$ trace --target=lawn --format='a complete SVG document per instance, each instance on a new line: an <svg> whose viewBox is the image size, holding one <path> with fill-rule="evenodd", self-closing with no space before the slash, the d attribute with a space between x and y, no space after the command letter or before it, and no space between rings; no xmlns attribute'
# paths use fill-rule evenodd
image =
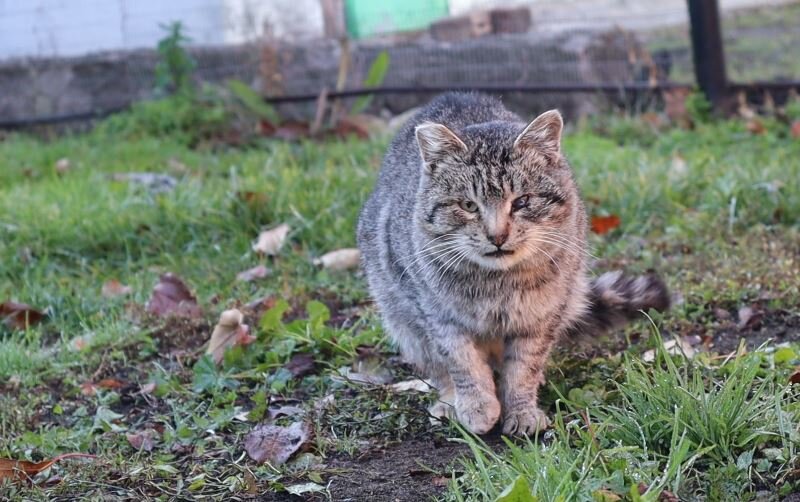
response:
<svg viewBox="0 0 800 502"><path fill-rule="evenodd" d="M130 134L111 128L45 141L17 134L0 138L0 302L11 300L40 308L47 318L25 330L0 323L0 458L37 461L72 452L92 453L92 459L65 459L27 483L7 481L0 486L0 498L19 499L293 499L372 500L494 500L506 489L535 495L501 500L777 500L800 489L798 389L789 384L800 358L800 142L781 121L763 118L764 130L751 132L742 121L698 123L694 130L652 127L651 123L622 117L571 124L564 146L593 216L618 215L621 225L606 234L590 236L595 270L659 271L676 295L674 308L593 343L567 343L554 355L542 404L555 419L553 429L531 440L469 437L454 424L430 425L425 409L434 397L428 393L399 391L387 384L413 378L385 340L361 272L325 270L313 261L328 251L353 246L356 215L374 180L387 139L299 142L263 141L248 147L192 146L172 135ZM299 449L284 463L256 463L245 450L245 438L259 422L307 424ZM162 318L145 308L159 277L169 271L185 281L203 313L191 318ZM203 352L222 310L241 308L256 340L229 350L218 367ZM260 231L288 223L288 239L275 257L258 254L251 247ZM136 172L168 174L178 183L161 191L118 175ZM259 264L268 268L268 276L246 283L236 275ZM126 294L102 289L111 279L131 288ZM670 353L663 345L678 339L686 354Z"/></svg>

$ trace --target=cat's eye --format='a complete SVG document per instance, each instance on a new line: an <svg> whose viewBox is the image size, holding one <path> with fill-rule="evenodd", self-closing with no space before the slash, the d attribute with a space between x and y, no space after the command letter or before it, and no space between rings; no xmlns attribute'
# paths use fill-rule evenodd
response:
<svg viewBox="0 0 800 502"><path fill-rule="evenodd" d="M474 213L478 211L478 205L474 201L468 200L464 200L459 202L459 204L460 208L467 212L472 213Z"/></svg>
<svg viewBox="0 0 800 502"><path fill-rule="evenodd" d="M530 195L524 195L519 197L512 202L512 210L515 211L520 210L528 206L530 199Z"/></svg>

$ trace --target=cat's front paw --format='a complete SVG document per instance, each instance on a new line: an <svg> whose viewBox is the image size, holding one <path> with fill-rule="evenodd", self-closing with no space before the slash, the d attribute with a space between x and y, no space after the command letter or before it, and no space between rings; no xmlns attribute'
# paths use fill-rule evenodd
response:
<svg viewBox="0 0 800 502"><path fill-rule="evenodd" d="M493 428L499 419L501 410L500 403L494 395L486 393L481 395L457 395L455 404L456 416L459 422L465 426L471 432L477 434L484 434Z"/></svg>
<svg viewBox="0 0 800 502"><path fill-rule="evenodd" d="M523 409L518 409L507 411L504 417L503 429L503 433L507 435L527 435L531 436L545 429L550 425L550 421L546 414L535 405L532 405Z"/></svg>

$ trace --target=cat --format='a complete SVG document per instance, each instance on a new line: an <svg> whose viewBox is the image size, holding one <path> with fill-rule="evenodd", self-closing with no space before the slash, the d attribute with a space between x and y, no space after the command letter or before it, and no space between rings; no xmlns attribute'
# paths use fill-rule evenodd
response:
<svg viewBox="0 0 800 502"><path fill-rule="evenodd" d="M439 399L429 410L433 418L455 418L473 433L485 434L502 418L504 434L534 434L550 424L537 402L550 350L562 335L598 333L638 316L638 310L667 310L670 298L665 284L655 275L632 277L614 271L589 281L586 246L587 218L572 172L561 151L562 117L557 110L546 111L527 125L494 98L476 93L448 93L435 98L404 125L388 147L375 188L364 204L358 221L357 238L370 291L377 303L385 329L408 361L438 390Z"/></svg>

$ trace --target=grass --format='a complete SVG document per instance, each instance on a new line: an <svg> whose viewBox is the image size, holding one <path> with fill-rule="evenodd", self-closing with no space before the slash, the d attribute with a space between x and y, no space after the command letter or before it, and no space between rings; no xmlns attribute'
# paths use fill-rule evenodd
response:
<svg viewBox="0 0 800 502"><path fill-rule="evenodd" d="M360 273L320 271L311 260L327 251L354 245L355 218L375 176L387 140L312 143L266 142L250 148L187 147L183 137L139 135L110 127L46 142L17 134L0 141L0 300L12 299L46 309L47 322L20 332L0 324L0 457L37 460L72 450L97 454L96 463L65 463L51 470L62 482L0 487L0 497L39 499L75 496L102 498L221 498L258 491L279 495L288 487L315 481L335 500L348 494L335 491L346 474L338 467L382 448L391 453L411 439L435 442L461 437L468 457L444 469L424 468L451 480L445 499L492 499L521 475L541 500L655 500L664 489L688 500L748 500L759 490L785 494L796 489L798 409L795 390L785 385L798 356L800 213L800 144L781 122L765 118L766 134L753 135L738 121L699 124L695 130L653 129L641 122L623 118L577 124L564 144L592 215L619 214L622 225L608 235L590 237L597 269L658 270L683 300L656 322L663 336L694 336L714 345L690 362L658 352L655 363L642 363L641 352L661 345L643 323L593 349L565 350L555 356L543 403L557 419L555 428L537 440L483 444L450 425L431 427L424 410L432 396L390 393L385 387L357 385L340 377L344 367L378 367L400 380L410 371L392 359ZM243 454L242 439L272 403L302 406L315 432L306 452L284 466L256 465ZM271 320L252 326L258 340L246 350L232 350L218 369L199 356L221 311L264 297L273 298ZM169 271L186 280L204 310L204 318L189 322L162 321L142 314L158 275ZM288 243L275 259L258 256L249 247L260 230L285 222L291 227ZM156 193L113 177L126 172L165 172L179 180L173 192ZM790 344L722 357L735 349L739 335L752 335L756 345L771 337ZM316 366L307 376L295 377L283 367L296 354L311 354ZM736 311L749 304L765 315L760 329L736 326ZM150 429L158 433L152 452L135 450L125 436ZM247 284L236 280L236 273L259 264L272 270L268 278ZM106 298L100 289L111 278L133 287L129 297ZM122 387L83 392L86 383L115 379ZM69 158L70 168L61 174L54 167L59 158ZM419 462L429 463L435 452L418 451ZM147 383L155 385L151 395L138 392Z"/></svg>

